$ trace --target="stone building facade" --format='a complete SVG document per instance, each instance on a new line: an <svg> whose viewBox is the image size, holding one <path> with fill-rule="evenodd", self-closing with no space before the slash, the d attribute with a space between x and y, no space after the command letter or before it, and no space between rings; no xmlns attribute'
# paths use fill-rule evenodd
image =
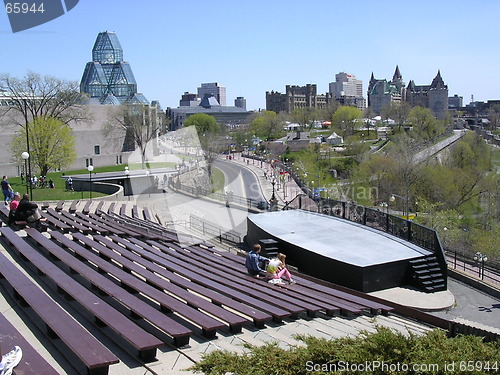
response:
<svg viewBox="0 0 500 375"><path fill-rule="evenodd" d="M311 107L320 109L322 108L326 108L333 100L329 93L317 95L317 84L306 84L305 86L289 85L286 86L286 91L284 94L279 92L271 91L272 92L266 91L266 110L273 111L277 113L282 112L291 112L296 109Z"/></svg>

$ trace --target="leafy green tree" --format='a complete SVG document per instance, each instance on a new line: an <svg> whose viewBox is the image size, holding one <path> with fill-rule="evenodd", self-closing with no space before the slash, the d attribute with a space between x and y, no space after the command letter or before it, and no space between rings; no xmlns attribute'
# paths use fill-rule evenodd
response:
<svg viewBox="0 0 500 375"><path fill-rule="evenodd" d="M72 164L76 157L75 144L75 140L70 127L59 120L48 117L38 117L28 125L30 148L30 158L33 163L37 165L41 174L46 175L50 170L66 168ZM26 141L26 130L23 126L17 132L13 138L11 145L12 154L14 155L17 163L21 164L20 154L27 150Z"/></svg>
<svg viewBox="0 0 500 375"><path fill-rule="evenodd" d="M361 118L362 114L361 110L357 108L350 106L340 106L332 117L332 123L334 127L336 127L345 138L354 134L354 130L357 123L357 120Z"/></svg>
<svg viewBox="0 0 500 375"><path fill-rule="evenodd" d="M313 107L305 107L303 108L298 108L294 109L291 115L292 119L304 128L308 127L310 131L315 120L319 119L319 113L317 109Z"/></svg>
<svg viewBox="0 0 500 375"><path fill-rule="evenodd" d="M206 114L198 113L188 117L184 123L184 128L195 127L198 135L199 142L207 164L208 175L212 177L212 166L218 155L226 146L221 138L222 130L214 117Z"/></svg>
<svg viewBox="0 0 500 375"><path fill-rule="evenodd" d="M184 123L184 127L192 126L194 125L199 135L210 133L216 133L220 131L220 126L215 118L215 117L205 114L201 113L197 113L190 116L186 119Z"/></svg>
<svg viewBox="0 0 500 375"><path fill-rule="evenodd" d="M266 140L270 140L275 139L279 137L284 134L283 126L284 124L283 118L279 115L272 111L265 111L258 114L256 118L251 121L250 126L251 132L262 139Z"/></svg>
<svg viewBox="0 0 500 375"><path fill-rule="evenodd" d="M431 140L437 138L439 135L443 134L445 129L443 125L440 121L436 120L430 109L417 106L410 111L408 120L412 124L413 128L413 133L418 140Z"/></svg>

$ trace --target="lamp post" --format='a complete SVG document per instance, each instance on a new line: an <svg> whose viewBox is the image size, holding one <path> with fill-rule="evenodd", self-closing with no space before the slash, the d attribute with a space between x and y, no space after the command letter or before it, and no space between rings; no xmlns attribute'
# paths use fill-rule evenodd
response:
<svg viewBox="0 0 500 375"><path fill-rule="evenodd" d="M24 158L25 164L26 183L26 194L31 193L31 189L32 189L31 184L31 175L28 176L28 167L27 167L29 156L30 156L28 152L22 152L21 156L23 160ZM31 199L31 194L30 195L30 201Z"/></svg>
<svg viewBox="0 0 500 375"><path fill-rule="evenodd" d="M125 166L124 171L126 178L126 180L124 182L124 194L127 195L128 189L128 185L129 173L129 167L127 166Z"/></svg>
<svg viewBox="0 0 500 375"><path fill-rule="evenodd" d="M92 172L94 169L93 165L89 165L87 168L88 172L89 170L90 187L90 199L92 199Z"/></svg>
<svg viewBox="0 0 500 375"><path fill-rule="evenodd" d="M486 255L484 255L480 252L476 252L474 258L473 258L476 262L478 265L479 272L479 276L483 281L484 279L484 263L489 260L488 259Z"/></svg>
<svg viewBox="0 0 500 375"><path fill-rule="evenodd" d="M273 190L271 199L270 200L270 207L271 211L274 211L277 204L277 200L275 194L275 189L276 179L277 178L273 177L271 182Z"/></svg>
<svg viewBox="0 0 500 375"><path fill-rule="evenodd" d="M394 202L396 198L397 197L403 200L405 203L403 207L403 217L406 216L406 220L409 220L409 199L408 197L404 197L396 194L391 194L390 197L389 201L392 202ZM405 212L406 210L406 214L405 216Z"/></svg>
<svg viewBox="0 0 500 375"><path fill-rule="evenodd" d="M26 130L26 144L27 148L25 161L27 161L28 169L27 174L27 178L29 175L29 182L30 180L29 187L30 201L34 200L33 199L32 194L32 187L31 180L32 176L31 167L31 160L29 157L30 148L29 137L29 125L28 120L27 103L27 99L23 97L24 107L24 115Z"/></svg>

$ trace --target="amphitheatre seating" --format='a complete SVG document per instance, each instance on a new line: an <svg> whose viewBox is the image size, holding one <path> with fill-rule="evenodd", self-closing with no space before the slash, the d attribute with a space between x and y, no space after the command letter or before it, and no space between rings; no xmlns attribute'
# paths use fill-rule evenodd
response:
<svg viewBox="0 0 500 375"><path fill-rule="evenodd" d="M51 236L69 249L77 254L79 258L90 261L98 267L99 272L108 274L119 280L123 291L128 291L128 293L135 291L148 296L156 301L160 304L162 312L167 314L174 311L186 319L193 322L202 328L203 334L208 337L213 337L218 329L222 329L225 325L217 320L190 307L178 300L172 297L140 280L136 277L94 254L80 245L61 234L56 232L50 232ZM100 288L101 284L93 284Z"/></svg>
<svg viewBox="0 0 500 375"><path fill-rule="evenodd" d="M104 205L104 201L102 200L100 200L97 205L95 210L95 214L96 213L102 210L102 208Z"/></svg>
<svg viewBox="0 0 500 375"><path fill-rule="evenodd" d="M132 208L132 217L135 218L139 218L139 210L137 206L138 205L134 205Z"/></svg>
<svg viewBox="0 0 500 375"><path fill-rule="evenodd" d="M56 217L48 213L42 213L42 216L47 219L48 222L53 226L65 233L69 232L72 228L71 226L60 220Z"/></svg>
<svg viewBox="0 0 500 375"><path fill-rule="evenodd" d="M146 207L144 207L143 210L143 216L144 220L153 222L152 217L148 208Z"/></svg>
<svg viewBox="0 0 500 375"><path fill-rule="evenodd" d="M94 337L22 272L8 259L0 251L0 271L10 288L11 293L21 306L30 307L32 312L38 316L33 321L40 324L49 337L60 339L67 347L86 367L89 374L106 374L110 365L119 362L118 358ZM23 241L9 228L1 228L2 236L18 246L25 246L27 249L31 247Z"/></svg>
<svg viewBox="0 0 500 375"><path fill-rule="evenodd" d="M182 288L191 290L196 293L210 300L215 304L221 306L223 305L228 307L232 310L237 311L251 318L256 326L261 326L267 321L271 319L271 315L260 311L225 296L213 290L191 282L164 268L151 261L147 260L146 257L142 257L109 240L102 236L95 235L94 240L106 245L109 248L113 250L124 258L128 259L150 271L156 273L169 280L171 284L176 285Z"/></svg>
<svg viewBox="0 0 500 375"><path fill-rule="evenodd" d="M115 204L116 206L115 202L112 202L108 208L108 214L113 214L115 209Z"/></svg>
<svg viewBox="0 0 500 375"><path fill-rule="evenodd" d="M59 201L56 206L55 210L57 211L61 211L63 208L65 201L61 200L63 201Z"/></svg>
<svg viewBox="0 0 500 375"><path fill-rule="evenodd" d="M101 273L107 273L120 281L122 287L131 292L140 293L149 297L159 303L162 311L166 313L176 312L177 315L201 327L203 334L208 337L215 337L216 330L224 328L225 325L219 321L191 307L184 303L141 280L113 264L107 261L106 256L110 256L101 250L101 257L87 250L75 242L57 233L50 234L70 249L76 252L80 258L90 261L97 266ZM83 236L74 236L80 240Z"/></svg>
<svg viewBox="0 0 500 375"><path fill-rule="evenodd" d="M98 251L101 258L107 258L121 265L122 269L129 273L133 272L143 278L146 283L159 289L164 290L185 300L185 305L177 305L176 313L194 319L198 319L197 314L192 314L192 308L202 311L217 317L229 325L231 332L236 333L241 331L242 325L248 321L248 320L208 301L193 293L169 282L150 271L145 269L124 257L119 255L111 249L116 248L116 244L102 236L95 236L100 238L100 243L96 242L85 236L78 233L74 233L73 238ZM145 289L140 288L142 293L146 293ZM151 294L150 298L155 298Z"/></svg>
<svg viewBox="0 0 500 375"><path fill-rule="evenodd" d="M54 210L50 208L48 208L46 212L53 217L64 223L69 226L71 231L81 231L86 234L90 233L90 229L89 228L78 223L73 220L70 216L71 215L65 215L66 212L63 210L58 213Z"/></svg>
<svg viewBox="0 0 500 375"><path fill-rule="evenodd" d="M268 295L255 296L253 290L241 285L231 283L235 280L225 280L225 277L218 276L203 270L198 270L196 265L192 270L182 261L164 254L160 250L150 247L154 252L140 252L140 248L137 244L122 242L119 237L112 236L113 241L119 241L125 245L128 249L136 253L141 253L142 256L169 270L189 279L192 282L214 290L231 298L237 301L247 304L272 315L274 321L280 322L285 318L298 316L298 314L305 311L303 307L283 301L279 298L275 300Z"/></svg>
<svg viewBox="0 0 500 375"><path fill-rule="evenodd" d="M88 214L90 212L93 201L90 198L85 204L83 209L82 210L83 213Z"/></svg>
<svg viewBox="0 0 500 375"><path fill-rule="evenodd" d="M15 346L21 347L23 352L23 356L20 362L15 369L15 374L36 375L52 375L57 373L56 371L21 334L5 317L4 315L0 314L0 326L2 350L1 354L5 354Z"/></svg>
<svg viewBox="0 0 500 375"><path fill-rule="evenodd" d="M79 274L83 278L93 287L100 290L103 295L107 295L116 301L134 317L141 317L167 334L172 337L176 346L183 346L188 344L192 331L182 325L133 295L123 288L102 275L79 259L63 249L59 246L54 246L53 242L44 237L31 237L42 245L42 249L53 257L61 261L64 266L71 272ZM82 248L59 232L49 232L52 238L56 238L61 245L65 246L74 244L80 251L74 253L78 256L83 253L88 253L88 250ZM156 335L156 329L152 333Z"/></svg>
<svg viewBox="0 0 500 375"><path fill-rule="evenodd" d="M72 213L76 212L79 201L80 200L74 200L71 204L69 210L70 213Z"/></svg>
<svg viewBox="0 0 500 375"><path fill-rule="evenodd" d="M88 311L99 325L104 325L112 329L115 333L126 341L133 347L135 352L145 361L150 361L154 359L156 355L156 348L161 347L164 343L149 333L143 330L117 310L108 304L75 280L65 273L53 263L40 254L25 246L25 241L19 242L14 238L12 243L24 257L29 260L34 267L40 272L47 276L55 284L58 291L68 297L78 302L79 306ZM25 230L29 236L41 246L46 247L52 247L57 246L41 233L32 229Z"/></svg>

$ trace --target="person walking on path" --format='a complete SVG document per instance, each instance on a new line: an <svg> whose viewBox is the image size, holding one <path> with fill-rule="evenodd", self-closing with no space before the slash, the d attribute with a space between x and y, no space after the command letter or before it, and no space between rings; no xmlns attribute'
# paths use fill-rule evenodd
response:
<svg viewBox="0 0 500 375"><path fill-rule="evenodd" d="M2 191L2 192L4 196L4 201L5 205L8 205L9 201L13 198L13 190L9 182L8 181L7 176L3 176L3 179L1 183Z"/></svg>
<svg viewBox="0 0 500 375"><path fill-rule="evenodd" d="M249 274L257 278L263 277L264 279L266 276L266 271L260 266L269 260L269 259L260 255L261 250L261 246L259 244L255 244L252 249L248 254L246 260L246 267Z"/></svg>

